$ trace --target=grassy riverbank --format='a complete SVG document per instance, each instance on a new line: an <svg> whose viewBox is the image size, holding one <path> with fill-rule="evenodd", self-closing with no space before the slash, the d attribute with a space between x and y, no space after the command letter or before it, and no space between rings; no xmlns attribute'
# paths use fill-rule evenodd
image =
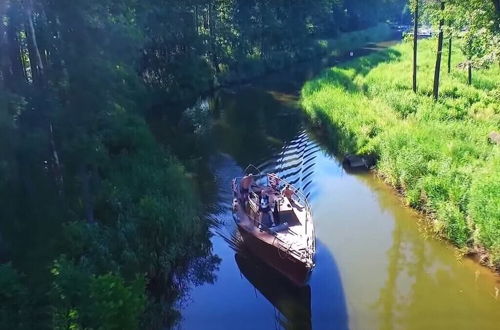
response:
<svg viewBox="0 0 500 330"><path fill-rule="evenodd" d="M426 212L432 218L435 230L458 246L471 251L489 251L489 264L500 268L500 146L488 143L488 134L498 130L500 118L500 68L495 66L487 70L475 71L472 86L468 86L466 72L457 68L457 64L464 60L458 50L454 51L451 75L446 72L446 51L444 58L439 102L435 103L432 99L433 70L435 59L435 40L420 41L419 56L419 92L415 95L411 89L412 46L408 42L371 55L356 59L341 66L325 70L321 75L305 85L302 91L302 106L313 123L324 128L332 143L340 152L373 153L379 157L377 171L390 184L403 193L409 205Z"/></svg>

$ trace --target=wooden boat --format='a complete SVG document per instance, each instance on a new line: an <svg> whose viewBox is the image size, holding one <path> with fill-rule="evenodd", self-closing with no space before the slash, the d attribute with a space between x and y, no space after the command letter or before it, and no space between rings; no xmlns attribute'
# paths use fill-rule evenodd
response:
<svg viewBox="0 0 500 330"><path fill-rule="evenodd" d="M305 285L314 266L315 243L314 228L312 220L311 209L307 200L303 194L289 183L273 174L264 174L252 165L247 168L245 179L252 175L253 184L247 193L242 191L241 183L243 178L233 178L233 216L245 244L252 253L285 276L297 285ZM263 197L268 197L275 201L275 207L272 213L276 223L271 224L263 220L267 215L260 204ZM285 185L293 192L286 198L282 192Z"/></svg>

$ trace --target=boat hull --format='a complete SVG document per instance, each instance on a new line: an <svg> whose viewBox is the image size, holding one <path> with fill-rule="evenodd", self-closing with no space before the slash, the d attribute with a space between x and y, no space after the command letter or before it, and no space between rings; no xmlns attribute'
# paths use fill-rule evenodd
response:
<svg viewBox="0 0 500 330"><path fill-rule="evenodd" d="M307 283L312 269L304 262L295 258L287 253L286 251L282 251L278 246L271 244L257 236L254 231L250 231L244 226L238 224L238 229L242 237L246 247L253 254L258 257L270 266L285 276L294 284L301 287Z"/></svg>

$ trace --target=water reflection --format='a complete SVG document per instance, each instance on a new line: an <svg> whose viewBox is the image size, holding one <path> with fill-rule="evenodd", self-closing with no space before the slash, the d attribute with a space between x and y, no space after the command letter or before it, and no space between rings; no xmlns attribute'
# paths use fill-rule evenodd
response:
<svg viewBox="0 0 500 330"><path fill-rule="evenodd" d="M242 274L277 310L280 315L276 315L276 322L286 329L312 329L311 318L311 290L309 286L297 287L282 275L253 256L250 253L240 252L235 254L235 260Z"/></svg>
<svg viewBox="0 0 500 330"><path fill-rule="evenodd" d="M267 159L287 141L295 136L300 127L299 112L277 102L270 93L258 93L253 87L239 90L236 94L226 91L219 91L215 97L219 99L218 105L224 110L213 110L219 114L214 123L213 134L219 150L232 156L240 166L245 167L250 163L257 163ZM260 97L254 97L257 93Z"/></svg>
<svg viewBox="0 0 500 330"><path fill-rule="evenodd" d="M495 275L467 259L463 260L447 243L434 238L427 225L421 221L421 226L415 226L415 219L419 216L410 210L396 207L398 200L382 182L365 177L361 180L373 189L378 191L377 198L380 208L396 220L392 232L391 245L386 253L386 281L380 289L378 297L374 305L378 311L380 322L380 329L393 329L403 327L407 329L422 329L439 327L458 329L496 329L500 321L500 303L494 298L495 286Z"/></svg>
<svg viewBox="0 0 500 330"><path fill-rule="evenodd" d="M336 329L340 330L349 328L346 301L339 272L333 257L322 243L318 242L317 268L313 272L310 284L304 287L297 287L280 274L245 251L236 253L235 258L240 271L243 275L273 306L276 310L276 324L285 329Z"/></svg>

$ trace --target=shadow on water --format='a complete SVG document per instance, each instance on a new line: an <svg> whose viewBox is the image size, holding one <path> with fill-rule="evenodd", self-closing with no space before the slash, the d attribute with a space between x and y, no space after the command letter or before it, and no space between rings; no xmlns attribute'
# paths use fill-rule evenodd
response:
<svg viewBox="0 0 500 330"><path fill-rule="evenodd" d="M242 274L277 310L282 316L277 315L277 321L284 329L312 329L311 318L311 289L309 285L301 287L297 287L281 274L276 271L246 251L235 253L235 260Z"/></svg>
<svg viewBox="0 0 500 330"><path fill-rule="evenodd" d="M313 272L309 283L312 289L312 295L313 321L314 329L328 329L345 330L349 329L349 321L347 303L343 284L338 266L332 253L321 241L317 240L316 266Z"/></svg>
<svg viewBox="0 0 500 330"><path fill-rule="evenodd" d="M348 329L348 318L345 298L339 272L333 257L322 244L318 241L318 249L317 262L321 264L314 271L310 284L300 287L293 284L285 277L246 251L237 252L235 256L236 262L242 274L277 310L276 321L283 329L339 329L337 330ZM314 306L314 314L311 312ZM312 292L317 292L313 296ZM316 271L320 274L315 275Z"/></svg>

